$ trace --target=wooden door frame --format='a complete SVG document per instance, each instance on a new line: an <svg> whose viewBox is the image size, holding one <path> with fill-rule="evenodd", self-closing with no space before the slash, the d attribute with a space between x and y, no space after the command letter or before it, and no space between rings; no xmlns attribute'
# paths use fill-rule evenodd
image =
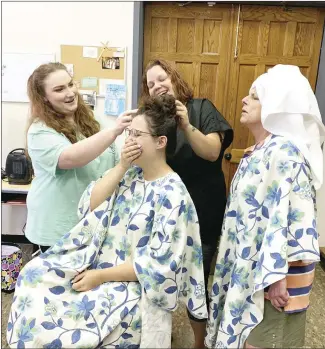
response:
<svg viewBox="0 0 325 349"><path fill-rule="evenodd" d="M132 62L132 90L131 107L136 109L141 91L141 83L143 71L144 36L144 1L134 1L133 28L133 49ZM325 72L325 24L323 27L323 37L319 62L316 80L316 87L315 92L316 96L322 96L321 89L324 84L318 84L319 80L324 80L325 73L321 74L322 71ZM323 122L325 123L325 107L324 103L320 103L321 114L323 118ZM312 6L307 6L312 8L317 7L314 1ZM240 2L236 1L233 5L239 5ZM319 4L319 9L325 6L320 4ZM281 2L276 6L282 6ZM257 5L263 5L263 3L259 4L255 3ZM289 2L287 6L292 6ZM294 5L294 7L299 7L298 5ZM243 5L248 4L243 2ZM301 7L307 7L306 5Z"/></svg>
<svg viewBox="0 0 325 349"><path fill-rule="evenodd" d="M318 101L319 106L322 117L323 122L325 125L325 102L324 98L325 84L325 26L324 24L323 33L323 37L321 47L321 51L319 61L316 83L316 85L315 94Z"/></svg>

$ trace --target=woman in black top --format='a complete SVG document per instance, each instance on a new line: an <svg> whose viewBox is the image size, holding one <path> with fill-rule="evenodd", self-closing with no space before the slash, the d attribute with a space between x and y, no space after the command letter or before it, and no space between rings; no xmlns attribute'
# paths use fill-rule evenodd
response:
<svg viewBox="0 0 325 349"><path fill-rule="evenodd" d="M176 70L163 60L154 60L148 64L143 76L142 87L142 96L171 94L177 99L176 104L180 122L177 138L177 144L176 151L173 157L166 160L172 169L179 174L186 186L194 202L199 218L201 240L202 244L203 262L205 277L206 296L208 296L207 287L211 263L216 250L221 230L226 201L226 188L224 176L222 169L222 162L224 151L233 141L233 131L228 123L210 101L206 99L194 99L192 91ZM194 318L189 315L195 336L195 348L204 348L205 322Z"/></svg>

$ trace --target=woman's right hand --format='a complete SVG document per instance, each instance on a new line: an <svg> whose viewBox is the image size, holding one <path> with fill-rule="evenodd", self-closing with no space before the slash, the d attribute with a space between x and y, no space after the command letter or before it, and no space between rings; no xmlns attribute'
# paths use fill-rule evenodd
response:
<svg viewBox="0 0 325 349"><path fill-rule="evenodd" d="M126 141L126 142L123 147L121 153L120 165L126 170L131 166L132 162L140 156L142 152L141 146L133 140L129 141Z"/></svg>
<svg viewBox="0 0 325 349"><path fill-rule="evenodd" d="M131 123L134 115L137 113L138 109L134 109L132 110L128 110L119 115L117 119L116 120L115 130L116 136L121 135L124 130L126 127L130 126Z"/></svg>

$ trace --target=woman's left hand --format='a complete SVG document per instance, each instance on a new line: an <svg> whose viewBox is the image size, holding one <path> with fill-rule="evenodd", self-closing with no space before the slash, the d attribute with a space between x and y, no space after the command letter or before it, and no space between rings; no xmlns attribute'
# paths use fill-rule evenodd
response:
<svg viewBox="0 0 325 349"><path fill-rule="evenodd" d="M95 288L103 283L102 278L101 270L87 270L83 272L76 276L72 282L73 283L72 288L76 291L82 292L90 290Z"/></svg>
<svg viewBox="0 0 325 349"><path fill-rule="evenodd" d="M190 125L187 108L186 107L183 103L178 100L176 100L176 106L177 114L179 117L179 127L183 130L184 130Z"/></svg>
<svg viewBox="0 0 325 349"><path fill-rule="evenodd" d="M283 307L284 307L289 304L288 303L289 299L289 294L287 288L287 283L286 278L284 278L270 285L268 292L268 296L271 303L277 310L281 312Z"/></svg>

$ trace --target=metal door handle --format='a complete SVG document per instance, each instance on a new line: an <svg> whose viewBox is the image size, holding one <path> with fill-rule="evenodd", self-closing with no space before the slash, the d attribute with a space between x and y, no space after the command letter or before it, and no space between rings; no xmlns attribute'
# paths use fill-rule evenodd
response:
<svg viewBox="0 0 325 349"><path fill-rule="evenodd" d="M230 161L232 157L232 154L231 153L227 153L224 155L224 159L228 161Z"/></svg>

